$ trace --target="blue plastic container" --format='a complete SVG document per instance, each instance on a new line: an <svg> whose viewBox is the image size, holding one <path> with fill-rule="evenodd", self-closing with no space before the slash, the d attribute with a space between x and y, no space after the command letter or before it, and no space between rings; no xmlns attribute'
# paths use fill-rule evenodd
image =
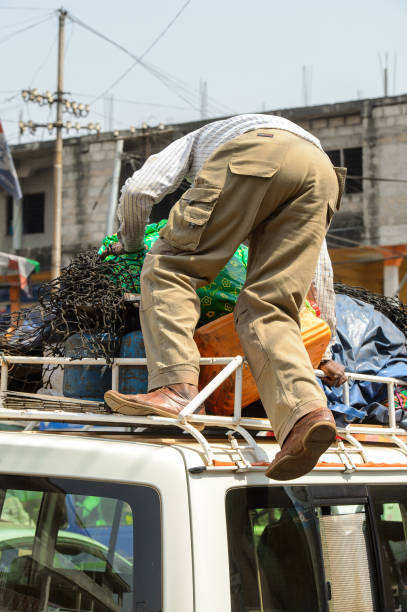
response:
<svg viewBox="0 0 407 612"><path fill-rule="evenodd" d="M72 366L65 366L64 370L63 385L63 392L64 396L102 402L104 401L104 393L111 388L112 378L110 366L90 366L74 365ZM74 358L88 357L92 357L90 346L84 345L80 334L74 334L66 341L65 346L66 356ZM108 340L105 333L100 340L108 342ZM85 340L91 343L92 337L87 335Z"/></svg>
<svg viewBox="0 0 407 612"><path fill-rule="evenodd" d="M119 392L126 394L147 393L148 379L147 366L120 366L119 373ZM120 357L125 358L141 358L146 356L143 338L141 331L134 331L124 335L121 342Z"/></svg>

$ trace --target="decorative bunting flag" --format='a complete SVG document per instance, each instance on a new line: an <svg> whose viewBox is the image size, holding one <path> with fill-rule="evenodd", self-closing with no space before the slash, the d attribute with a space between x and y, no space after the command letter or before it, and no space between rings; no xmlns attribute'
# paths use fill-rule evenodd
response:
<svg viewBox="0 0 407 612"><path fill-rule="evenodd" d="M29 283L29 277L33 271L39 272L40 266L39 262L20 256L3 252L0 252L0 275L13 276L18 276L20 287L25 294L29 297L31 297L31 293Z"/></svg>
<svg viewBox="0 0 407 612"><path fill-rule="evenodd" d="M0 120L0 186L4 188L7 193L17 199L22 199L22 193L17 175L10 151L3 131L2 125Z"/></svg>

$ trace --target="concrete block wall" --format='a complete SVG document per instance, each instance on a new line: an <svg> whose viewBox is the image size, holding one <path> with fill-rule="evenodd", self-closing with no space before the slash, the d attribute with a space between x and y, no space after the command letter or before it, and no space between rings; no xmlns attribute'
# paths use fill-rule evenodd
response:
<svg viewBox="0 0 407 612"><path fill-rule="evenodd" d="M64 147L63 209L63 266L80 250L98 246L105 235L106 221L111 189L113 168L116 145L115 140L105 140L101 142L81 142L79 138Z"/></svg>
<svg viewBox="0 0 407 612"><path fill-rule="evenodd" d="M317 136L325 150L363 147L363 176L375 179L363 181L363 194L346 194L343 199L341 209L334 219L334 227L345 227L354 219L361 218L364 229L359 233L362 242L380 245L404 244L407 240L407 184L399 181L407 179L405 171L407 164L407 95L394 98L360 101L354 112L340 116L330 116L325 119L317 118L297 122ZM330 112L330 105L320 109L321 114ZM345 105L338 105L338 112L345 111ZM383 178L396 180L378 181Z"/></svg>
<svg viewBox="0 0 407 612"><path fill-rule="evenodd" d="M377 234L379 244L386 245L401 244L407 242L407 183L400 182L407 179L407 102L384 107L380 109L374 108L372 112L376 132L375 155L375 163L377 170L378 178L395 179L395 181L377 181L375 187L379 203L377 218L378 229Z"/></svg>
<svg viewBox="0 0 407 612"><path fill-rule="evenodd" d="M301 125L317 136L326 151L358 147L363 147L363 177L406 179L405 169L407 165L407 96L358 101L315 107L274 111ZM99 137L90 136L67 139L64 144L63 209L62 232L64 266L79 250L98 246L105 232L117 138L112 134L103 134ZM358 239L367 243L384 245L405 243L407 234L407 183L386 181L363 181L363 193L345 194L341 209L335 217L333 226L351 232L353 226L358 227ZM36 249L45 261L50 252L52 237L52 168L53 142L13 147L13 155L23 175L22 182L24 192L44 191L46 195L46 225L44 234L24 236L24 248L34 258ZM205 124L206 120L171 126L162 132L141 134L120 133L124 140L124 154L137 159L138 165L150 154L160 150L173 140ZM5 235L5 212L0 217L0 231L4 250L11 250L11 238ZM123 161L120 186L132 172L130 162ZM5 198L0 192L0 207L5 210Z"/></svg>

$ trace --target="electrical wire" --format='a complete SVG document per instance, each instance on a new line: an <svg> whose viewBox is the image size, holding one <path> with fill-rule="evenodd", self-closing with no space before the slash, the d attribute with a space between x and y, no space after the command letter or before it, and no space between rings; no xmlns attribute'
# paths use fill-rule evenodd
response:
<svg viewBox="0 0 407 612"><path fill-rule="evenodd" d="M53 10L53 7L42 8L36 7L24 7L4 6L0 6L0 10L27 10L46 11Z"/></svg>
<svg viewBox="0 0 407 612"><path fill-rule="evenodd" d="M6 103L10 102L18 97L20 97L21 93L21 91L18 91L16 94L10 97L4 99L4 103Z"/></svg>
<svg viewBox="0 0 407 612"><path fill-rule="evenodd" d="M139 57L136 56L124 47L103 34L99 33L95 29L73 16L69 15L70 19L74 21L83 27L121 50L131 57L135 61L114 82L100 94L92 99L90 103L92 105L93 104L108 93L133 70L135 66L139 64L148 70L149 70L146 64L142 61L145 56L153 47L175 21L190 2L192 0L187 0L187 1L172 20L160 34ZM187 99L182 95L178 94L181 98L196 110L197 108L195 105L191 104L191 101ZM157 74L154 70L153 74L162 81L163 75L157 76Z"/></svg>
<svg viewBox="0 0 407 612"><path fill-rule="evenodd" d="M133 53L123 46L107 36L99 32L92 27L86 24L72 15L68 14L69 19L73 20L84 28L105 41L111 44L129 56L134 60L134 65L140 64L145 69L158 79L169 89L195 110L199 110L199 105L197 101L199 98L199 94L184 84L167 73L165 73L156 67L143 61ZM122 75L106 90L91 100L90 104L92 104L103 96L121 80L124 75ZM133 64L126 71L126 75L132 69ZM176 90L182 89L183 94Z"/></svg>
<svg viewBox="0 0 407 612"><path fill-rule="evenodd" d="M139 64L140 64L147 54L161 39L175 22L184 10L190 4L191 0L187 0L185 3L162 31L153 41L147 48L125 72L117 79L101 94L92 102L94 102L111 91L117 84L121 81Z"/></svg>
<svg viewBox="0 0 407 612"><path fill-rule="evenodd" d="M139 57L134 56L135 61L127 70L106 89L100 95L93 99L91 103L93 103L110 92L110 90L114 87L129 74L129 72L135 68L135 66L141 63L143 59L148 53L154 47L170 28L175 22L189 4L190 4L191 0L187 0L168 24ZM71 16L72 19L84 27L90 28L73 16ZM92 29L94 34L96 32Z"/></svg>
<svg viewBox="0 0 407 612"><path fill-rule="evenodd" d="M33 17L31 16L30 18L18 21L11 24L8 24L0 26L0 30L8 29L12 28L16 26L20 26L29 23L33 23L31 22L36 21L37 17Z"/></svg>
<svg viewBox="0 0 407 612"><path fill-rule="evenodd" d="M2 108L0 108L0 112L2 113L11 111L16 110L24 106L24 102L21 101L20 103L10 106Z"/></svg>
<svg viewBox="0 0 407 612"><path fill-rule="evenodd" d="M50 14L45 18L30 25L15 31L5 36L4 38L0 39L0 44L1 44L10 40L19 34L25 32L46 22L50 20L53 15L54 17L54 12Z"/></svg>
<svg viewBox="0 0 407 612"><path fill-rule="evenodd" d="M407 183L407 179L384 178L382 177L367 177L363 176L347 175L347 179L353 179L367 181L375 181L390 182Z"/></svg>
<svg viewBox="0 0 407 612"><path fill-rule="evenodd" d="M359 230L364 230L364 226L355 226L349 227L336 228L332 229L330 227L329 231L328 235L329 235L340 232L345 232Z"/></svg>
<svg viewBox="0 0 407 612"><path fill-rule="evenodd" d="M157 103L125 99L118 98L114 97L114 102L131 104L157 107L173 109L180 110L191 110L184 106L173 105L169 105ZM71 92L73 95L87 99L92 97L92 95L83 93L75 92ZM111 97L107 96L102 99L108 100Z"/></svg>
<svg viewBox="0 0 407 612"><path fill-rule="evenodd" d="M30 88L29 86L30 90L34 81L37 77L48 61L52 52L57 41L58 36L56 35L48 50L44 59L40 65L35 72L30 82Z"/></svg>
<svg viewBox="0 0 407 612"><path fill-rule="evenodd" d="M71 24L71 28L69 33L67 37L67 41L65 45L64 54L64 62L66 59L71 43L74 31L75 26L72 22Z"/></svg>
<svg viewBox="0 0 407 612"><path fill-rule="evenodd" d="M367 245L366 245L361 242L339 236L332 236L330 231L327 235L327 239L331 239L354 246L362 247L363 246L369 246Z"/></svg>
<svg viewBox="0 0 407 612"><path fill-rule="evenodd" d="M405 258L407 256L399 253L395 254L388 254L386 246L381 247L373 245L365 244L354 240L348 239L338 236L333 236L329 234L327 236L327 241L332 240L336 241L336 246L335 244L327 245L333 248L346 248L347 243L351 247L357 247L376 252L380 253L380 257L375 259L370 258L368 259L352 259L351 261L347 261L335 262L336 263L348 263L369 262L397 259L401 257Z"/></svg>

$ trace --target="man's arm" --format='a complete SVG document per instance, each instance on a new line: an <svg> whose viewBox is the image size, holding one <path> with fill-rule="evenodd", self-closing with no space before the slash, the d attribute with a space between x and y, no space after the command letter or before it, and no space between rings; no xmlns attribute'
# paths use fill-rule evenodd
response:
<svg viewBox="0 0 407 612"><path fill-rule="evenodd" d="M321 312L321 318L329 325L331 332L331 339L327 349L318 367L325 372L326 376L321 380L330 386L339 386L346 381L345 370L344 366L332 360L332 352L331 347L336 341L336 324L335 303L336 299L333 284L333 273L332 266L327 247L326 240L324 240L313 281L310 291L319 307Z"/></svg>
<svg viewBox="0 0 407 612"><path fill-rule="evenodd" d="M168 194L176 190L189 170L195 133L193 132L173 142L159 153L149 157L141 169L137 170L123 185L117 212L119 223L118 235L125 251L134 252L140 249L143 245L145 229L153 205L159 202Z"/></svg>

